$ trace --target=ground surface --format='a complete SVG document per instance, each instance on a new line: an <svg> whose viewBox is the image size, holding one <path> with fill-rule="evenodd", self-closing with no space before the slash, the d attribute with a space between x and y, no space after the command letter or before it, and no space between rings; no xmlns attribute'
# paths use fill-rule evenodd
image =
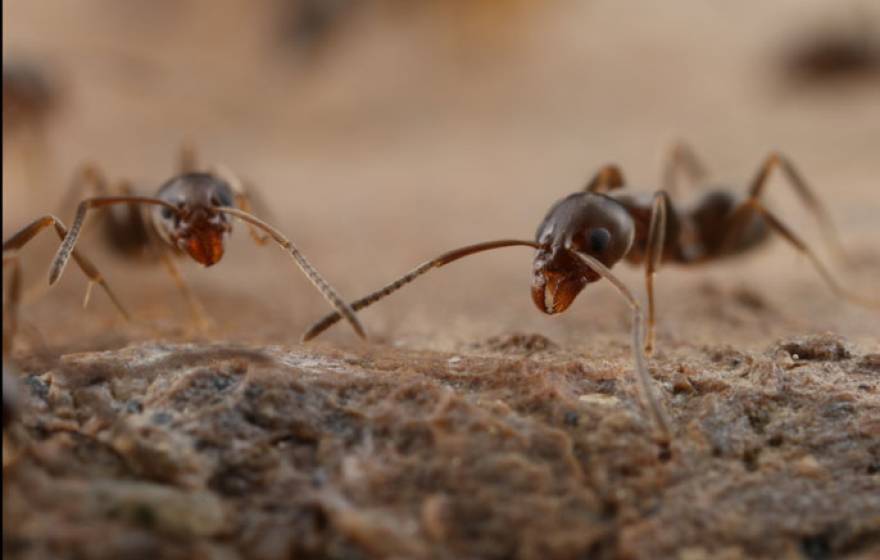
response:
<svg viewBox="0 0 880 560"><path fill-rule="evenodd" d="M40 239L22 256L29 293L22 314L26 325L11 357L20 370L23 413L4 455L5 550L20 558L93 557L583 558L870 558L880 553L880 324L878 314L835 300L807 262L777 241L755 255L701 270L664 269L659 276L659 351L651 365L676 432L671 457L660 454L638 405L628 347L628 311L607 285L592 286L560 317L541 316L527 296L531 253L518 247L449 266L361 315L374 342L359 344L345 328L336 328L316 345L297 345L300 332L325 311L324 303L280 252L235 236L223 261L212 269L183 268L215 318L210 332L192 333L184 304L159 267L116 259L92 231L83 243L139 320L126 326L99 292L86 312L77 304L85 283L74 269L47 293L41 286L55 241ZM787 80L781 61L788 45L806 34L880 16L833 11L823 2L742 3L731 5L584 2L542 11L523 1L516 15L452 8L431 14L365 15L311 58L298 56L280 40L267 7L242 9L234 2L4 4L4 58L39 61L55 75L65 92L47 139L51 157L42 182L29 184L19 153L4 139L4 239L29 219L51 210L69 221L74 209L57 207L75 166L95 159L114 177L130 177L147 193L170 175L181 138L196 140L206 161L222 161L260 184L277 222L344 294L358 296L445 249L497 237L529 237L551 202L578 188L601 163L617 161L637 188L656 188L664 148L677 137L695 144L719 179L742 184L772 147L788 152L827 203L855 263L834 270L849 286L877 298L880 112L876 75L817 82ZM772 181L770 201L825 256L816 227L781 181ZM622 278L641 294L641 274L621 267Z"/></svg>

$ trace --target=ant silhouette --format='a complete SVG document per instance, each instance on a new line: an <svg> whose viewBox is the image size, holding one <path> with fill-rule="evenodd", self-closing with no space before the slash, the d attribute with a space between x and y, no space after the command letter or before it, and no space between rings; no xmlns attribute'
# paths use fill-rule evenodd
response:
<svg viewBox="0 0 880 560"><path fill-rule="evenodd" d="M163 263L188 302L196 321L203 327L206 323L203 310L194 293L189 289L171 257L177 255L188 256L205 267L217 264L224 254L226 237L231 233L233 217L247 224L253 240L261 246L272 240L288 253L305 275L337 312L347 320L362 339L366 337L364 329L352 310L291 241L278 230L251 213L253 194L238 177L222 166L216 166L207 172L196 171L196 155L191 147L185 145L180 154L179 173L165 182L154 197L132 195L129 183L122 181L112 189L96 165L87 165L77 174L70 195L78 197L83 189L90 189L97 195L79 202L74 220L69 230L53 215L43 216L22 229L3 244L4 263L46 227L53 225L62 241L49 270L49 285L55 284L72 257L90 280L88 296L95 282L103 287L124 317L129 316L94 265L74 249L90 209L126 206L126 213L102 213L105 237L119 253L131 256L149 248ZM14 310L18 300L12 302Z"/></svg>
<svg viewBox="0 0 880 560"><path fill-rule="evenodd" d="M439 268L466 256L510 246L523 246L535 249L531 287L532 301L541 312L555 314L565 311L586 286L603 278L609 281L632 308L632 345L641 394L662 434L668 438L669 430L665 414L651 387L645 356L652 354L655 342L655 313L654 278L661 262L693 265L716 261L750 251L762 244L775 232L798 251L805 255L836 294L852 302L873 307L879 305L841 287L808 245L760 202L771 172L779 168L802 201L819 222L827 240L838 255L843 253L828 213L787 157L774 151L764 160L744 197L727 188L711 188L691 207L681 208L674 205L670 194L677 190L677 177L683 171L696 183L705 182L706 170L689 147L680 143L672 149L664 170L662 188L652 195L628 191L620 168L612 164L602 167L582 191L570 194L553 205L537 229L535 240L499 240L459 248L423 263L393 282L349 304L353 310L358 311L386 297L432 269ZM627 288L609 269L623 259L632 264L644 266L648 305L646 337L643 332L644 315L638 302ZM336 323L341 317L332 312L315 323L303 334L303 341L311 340Z"/></svg>

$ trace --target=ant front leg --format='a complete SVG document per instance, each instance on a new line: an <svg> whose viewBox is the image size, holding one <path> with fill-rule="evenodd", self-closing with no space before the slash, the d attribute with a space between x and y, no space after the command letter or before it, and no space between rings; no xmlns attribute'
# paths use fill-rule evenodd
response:
<svg viewBox="0 0 880 560"><path fill-rule="evenodd" d="M211 327L211 322L203 306L196 295L189 286L174 261L174 257L161 245L162 241L154 238L152 245L155 249L158 256L177 287L181 292L189 307L191 315L197 330L201 332L207 331Z"/></svg>
<svg viewBox="0 0 880 560"><path fill-rule="evenodd" d="M678 194L678 179L682 172L686 175L692 185L699 185L704 184L708 174L704 165L690 146L683 142L676 142L669 151L663 170L661 186L663 191L674 194Z"/></svg>
<svg viewBox="0 0 880 560"><path fill-rule="evenodd" d="M53 226L58 236L62 241L62 248L70 233L59 219L51 215L46 215L36 220L15 234L3 244L4 263L16 258L16 252L21 249L41 231L47 227ZM107 294L117 309L127 321L131 318L94 264L86 256L73 249L72 244L67 253L66 259L72 258L90 281L88 290L84 301L84 305L88 302L92 286L97 283Z"/></svg>
<svg viewBox="0 0 880 560"><path fill-rule="evenodd" d="M654 193L647 243L647 250L645 262L645 276L648 307L647 334L645 344L645 351L649 356L653 353L655 342L655 311L654 278L662 257L664 248L667 223L667 214L671 205L669 195L663 190Z"/></svg>
<svg viewBox="0 0 880 560"><path fill-rule="evenodd" d="M74 221L69 231L64 230L66 235L62 234L63 240L51 265L49 276L49 285L54 284L62 273L74 249L80 234L89 209L105 207L118 204L144 204L164 206L177 213L177 208L173 205L160 199L150 197L130 196L111 196L107 197L98 197L86 199L79 204ZM56 230L60 223L56 218L48 216L56 222Z"/></svg>

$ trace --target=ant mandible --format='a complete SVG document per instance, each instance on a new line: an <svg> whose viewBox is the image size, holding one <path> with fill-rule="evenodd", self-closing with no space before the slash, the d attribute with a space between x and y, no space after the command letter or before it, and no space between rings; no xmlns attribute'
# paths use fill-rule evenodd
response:
<svg viewBox="0 0 880 560"><path fill-rule="evenodd" d="M366 338L364 329L352 310L291 241L278 230L251 213L253 193L240 179L223 166L216 166L207 172L196 171L196 160L193 148L185 146L180 155L179 173L165 182L154 197L132 195L129 184L121 181L113 190L95 165L87 165L77 175L71 190L72 195L78 195L82 189L89 188L97 195L81 201L69 231L57 217L50 215L39 218L11 237L3 246L4 258L20 249L44 228L53 225L63 240L50 267L49 284L54 284L60 277L71 256L91 280L90 285L98 283L106 290L122 314L128 316L94 266L74 249L89 210L118 206L128 207L125 214L107 212L103 214L106 238L123 254L133 255L148 247L163 262L189 304L193 315L202 326L205 322L203 312L197 299L185 283L171 257L175 255L186 255L205 267L215 265L224 255L225 241L232 229L232 218L237 218L247 225L253 239L261 246L271 240L287 251L306 276L336 311L348 321L361 338Z"/></svg>
<svg viewBox="0 0 880 560"><path fill-rule="evenodd" d="M692 265L715 261L749 251L766 241L772 230L806 256L831 288L840 296L851 301L871 306L878 305L842 288L809 247L760 201L771 172L778 167L822 227L824 235L838 253L843 254L827 212L787 157L774 151L764 160L744 197L724 188L711 188L690 208L674 206L670 193L675 192L677 175L683 170L696 182L702 182L707 174L693 152L683 144L676 144L665 167L662 189L651 195L633 193L626 189L623 174L616 165L607 165L600 169L583 190L569 195L553 205L537 230L535 241L505 240L476 244L451 251L424 263L390 284L352 303L351 308L358 311L384 298L433 268L438 268L469 255L509 246L526 246L537 250L533 266L531 294L537 309L548 314L558 314L566 310L586 285L607 278L633 309L632 333L633 349L641 393L663 435L668 436L668 427L662 407L653 395L642 349L650 355L654 348L655 314L654 277L661 262ZM647 336L643 336L643 315L640 305L623 283L611 273L610 268L623 259L633 264L644 265L648 301ZM303 336L304 342L312 339L337 322L341 317L333 312L313 324Z"/></svg>

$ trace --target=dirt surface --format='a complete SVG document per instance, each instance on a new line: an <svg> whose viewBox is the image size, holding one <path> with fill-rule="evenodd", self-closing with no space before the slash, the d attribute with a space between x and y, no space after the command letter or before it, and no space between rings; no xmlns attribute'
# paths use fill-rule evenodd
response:
<svg viewBox="0 0 880 560"><path fill-rule="evenodd" d="M516 247L450 265L360 314L373 340L362 344L343 325L310 346L296 343L305 328L327 311L323 301L280 250L254 247L242 230L231 240L224 261L206 270L185 262L183 271L210 311L214 326L200 333L190 325L185 304L160 266L114 256L93 228L81 242L137 318L126 325L99 291L86 311L79 308L85 281L73 268L50 290L44 289L46 267L58 243L47 234L22 252L26 291L22 330L7 360L17 365L23 412L4 442L4 548L12 557L129 558L874 558L880 546L880 314L836 299L810 265L780 241L736 260L696 269L663 268L658 276L658 351L650 366L675 429L671 457L659 452L639 406L629 350L629 310L607 285L589 286L565 315L548 317L535 310L528 293L532 252ZM505 12L488 1L409 11L390 1L356 12L314 50L291 46L274 3L179 2L4 3L4 60L38 63L59 93L45 135L45 160L35 168L20 136L4 138L3 238L46 211L70 220L75 209L59 207L76 166L90 160L149 194L172 173L182 139L193 139L206 162L223 162L259 184L271 216L345 296L357 297L446 249L490 239L531 236L550 204L582 185L603 162L618 162L636 189L656 189L664 152L674 138L691 142L720 181L741 190L771 148L787 152L828 205L853 262L833 267L837 277L858 292L878 298L880 101L875 67L831 79L788 79L808 34L861 28L853 22L880 20L870 5L813 1L719 5L688 1L669 6L652 2L514 3ZM773 179L767 200L830 262L815 224L783 181ZM642 272L619 266L624 281L642 295Z"/></svg>

